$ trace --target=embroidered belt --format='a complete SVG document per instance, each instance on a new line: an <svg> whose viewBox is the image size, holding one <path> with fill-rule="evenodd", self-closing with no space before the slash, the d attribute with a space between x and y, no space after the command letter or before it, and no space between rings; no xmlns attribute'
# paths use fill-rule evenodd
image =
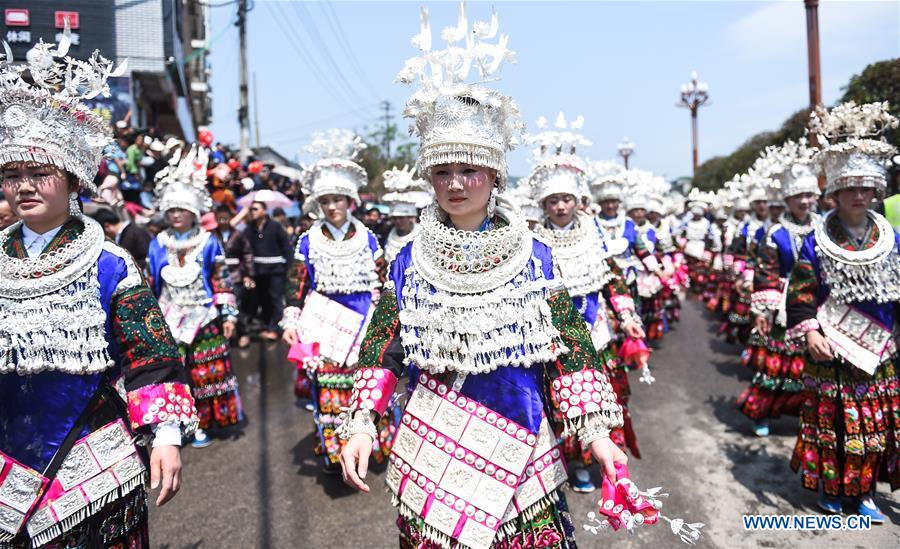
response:
<svg viewBox="0 0 900 549"><path fill-rule="evenodd" d="M892 336L892 332L884 327L874 319L852 306L829 299L818 309L817 319L825 335L832 344L835 354L872 376L883 360L892 356L896 349Z"/></svg>
<svg viewBox="0 0 900 549"><path fill-rule="evenodd" d="M143 484L146 470L123 420L118 419L78 440L69 452L52 481L0 452L0 532L0 539L5 541L14 537L25 523L33 546L41 545L59 536L113 500Z"/></svg>
<svg viewBox="0 0 900 549"><path fill-rule="evenodd" d="M395 439L386 481L390 490L399 500L404 511L420 517L428 528L473 549L489 548L501 527L538 502L552 498L552 493L568 479L560 447L545 416L537 435L493 410L463 396L426 373L422 373L407 406Z"/></svg>

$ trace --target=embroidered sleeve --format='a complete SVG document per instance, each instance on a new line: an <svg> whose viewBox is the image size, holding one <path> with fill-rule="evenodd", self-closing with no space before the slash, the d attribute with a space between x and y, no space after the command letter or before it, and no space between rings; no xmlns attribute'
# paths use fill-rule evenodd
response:
<svg viewBox="0 0 900 549"><path fill-rule="evenodd" d="M404 373L404 353L399 336L399 309L395 293L390 284L385 289L374 313L360 347L358 368L354 375L354 385L348 410L341 415L342 426L337 433L345 440L358 433L371 433L373 425L370 412L382 416L389 407L399 379Z"/></svg>
<svg viewBox="0 0 900 549"><path fill-rule="evenodd" d="M636 313L636 309L634 299L629 288L625 282L625 277L621 269L618 265L612 258L607 258L607 265L613 275L606 287L604 292L611 308L619 321L623 323L630 321L636 322L640 325L640 320Z"/></svg>
<svg viewBox="0 0 900 549"><path fill-rule="evenodd" d="M154 296L146 285L140 284L120 292L114 298L111 309L113 313L111 321L112 331L120 351L129 418L132 429L146 435L151 434L153 425L176 421L180 424L184 434L189 435L196 427L198 420L192 397L185 378L182 359L176 343L170 333Z"/></svg>
<svg viewBox="0 0 900 549"><path fill-rule="evenodd" d="M820 328L816 319L818 286L818 282L814 268L811 262L801 258L794 266L789 280L787 299L787 320L788 332L785 336L790 339L797 338L812 330Z"/></svg>
<svg viewBox="0 0 900 549"><path fill-rule="evenodd" d="M597 429L610 429L623 425L622 407L617 403L611 384L602 369L599 357L594 347L584 321L575 308L567 291L561 290L553 293L548 300L554 326L560 333L560 339L568 350L547 367L552 397L563 417L563 430L565 436L577 433L583 437L597 436Z"/></svg>
<svg viewBox="0 0 900 549"><path fill-rule="evenodd" d="M754 275L753 282L753 292L751 296L751 309L755 314L764 316L768 315L777 309L781 299L783 288L783 283L779 275L779 268L780 262L777 248L769 237L764 245L759 246L752 271Z"/></svg>
<svg viewBox="0 0 900 549"><path fill-rule="evenodd" d="M211 270L209 282L213 292L213 303L219 307L223 315L227 317L237 317L237 304L224 255L216 254L213 267Z"/></svg>
<svg viewBox="0 0 900 549"><path fill-rule="evenodd" d="M306 297L312 286L312 281L305 261L306 257L300 249L303 242L302 235L297 244L293 259L289 262L286 285L285 300L286 305L280 325L283 329L293 328L299 318Z"/></svg>

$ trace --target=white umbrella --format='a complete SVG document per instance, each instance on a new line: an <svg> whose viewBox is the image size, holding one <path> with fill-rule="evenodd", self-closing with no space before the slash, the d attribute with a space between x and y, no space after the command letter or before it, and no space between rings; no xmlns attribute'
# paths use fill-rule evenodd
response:
<svg viewBox="0 0 900 549"><path fill-rule="evenodd" d="M302 172L298 169L287 166L277 166L272 169L273 173L286 177L293 180L301 180Z"/></svg>

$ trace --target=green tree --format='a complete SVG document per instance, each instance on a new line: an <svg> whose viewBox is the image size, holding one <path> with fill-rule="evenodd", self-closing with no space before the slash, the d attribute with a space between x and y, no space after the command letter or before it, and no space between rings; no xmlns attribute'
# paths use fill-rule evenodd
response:
<svg viewBox="0 0 900 549"><path fill-rule="evenodd" d="M367 145L366 149L362 152L359 163L366 171L368 175L368 184L361 191L365 193L373 194L376 198L380 198L385 193L384 186L383 173L395 167L414 166L416 158L416 144L408 139L401 139L402 132L398 132L396 125L392 124L390 126L369 132L365 135L364 140ZM389 131L393 144L390 157L386 156L382 146L385 131Z"/></svg>
<svg viewBox="0 0 900 549"><path fill-rule="evenodd" d="M886 101L890 103L890 112L895 116L900 117L900 58L869 64L860 74L852 76L847 86L843 88L844 92L841 102L854 101L858 104ZM896 146L900 144L900 131L895 129L886 134L887 140Z"/></svg>

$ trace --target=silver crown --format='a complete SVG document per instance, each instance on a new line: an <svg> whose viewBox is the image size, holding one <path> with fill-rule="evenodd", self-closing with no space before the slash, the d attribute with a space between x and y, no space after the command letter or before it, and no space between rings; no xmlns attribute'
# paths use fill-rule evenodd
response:
<svg viewBox="0 0 900 549"><path fill-rule="evenodd" d="M834 107L830 111L820 107L811 115L810 128L817 136L821 149L812 160L824 171L826 178L826 194L831 194L843 188L854 187L874 188L879 198L883 197L887 185L886 172L891 158L898 150L884 140L884 131L898 127L898 119L890 114L888 102L857 105L851 101Z"/></svg>
<svg viewBox="0 0 900 549"><path fill-rule="evenodd" d="M590 187L596 201L613 200L621 200L623 189L626 183L626 171L623 166L613 161L607 160L600 160L598 161L593 161L590 166L590 176L591 180Z"/></svg>
<svg viewBox="0 0 900 549"><path fill-rule="evenodd" d="M82 188L94 195L97 191L93 181L101 161L103 148L112 140L108 123L81 102L99 95L109 96L108 77L122 75L125 70L125 62L118 67L95 51L88 60L82 61L66 56L70 43L68 27L58 46L40 41L26 55L25 63L14 65L11 49L4 41L5 52L0 63L0 165L16 162L27 161L53 165L70 173L78 179Z"/></svg>
<svg viewBox="0 0 900 549"><path fill-rule="evenodd" d="M537 127L542 131L526 136L526 142L535 146L533 153L535 164L528 178L534 199L540 204L548 197L554 194L571 194L579 199L592 196L588 184L588 166L577 153L578 146L588 146L592 143L577 131L583 127L583 117L579 116L568 122L561 111L555 121L553 130L548 127L546 118L540 117L537 121Z"/></svg>
<svg viewBox="0 0 900 549"><path fill-rule="evenodd" d="M805 193L820 194L818 179L811 166L813 156L816 151L808 146L805 137L797 141L789 140L780 146L768 146L754 165L758 172L767 176L769 202L777 202L783 199Z"/></svg>
<svg viewBox="0 0 900 549"><path fill-rule="evenodd" d="M425 181L416 177L414 171L405 165L402 169L394 168L384 172L383 176L386 193L381 199L390 206L390 215L396 217L418 215L418 210L432 202L433 193L429 184Z"/></svg>
<svg viewBox="0 0 900 549"><path fill-rule="evenodd" d="M482 82L497 80L503 61L515 62L515 54L507 48L507 35L498 35L499 25L495 11L490 22L475 22L470 31L465 4L461 2L456 26L443 29L441 36L448 46L442 50L432 50L432 34L427 9L422 8L420 33L413 37L412 44L423 54L407 60L403 69L396 77L397 82L409 84L418 82L420 89L409 98L403 116L414 120L409 132L418 136L421 142L417 163L418 174L430 181L430 169L437 164L462 163L490 168L497 171L501 190L507 185L506 153L514 148L524 127L518 108L513 100L495 90L467 81L473 66L477 69ZM496 38L496 43L487 42Z"/></svg>
<svg viewBox="0 0 900 549"><path fill-rule="evenodd" d="M194 145L186 155L182 157L183 150L177 150L170 159L168 166L159 171L154 179L156 184L154 190L157 200L156 206L158 211L164 213L173 209L184 209L194 214L199 219L205 213L212 209L212 200L207 188L207 179L208 153L205 148Z"/></svg>
<svg viewBox="0 0 900 549"><path fill-rule="evenodd" d="M359 203L358 189L368 184L366 171L354 161L366 147L361 138L352 131L343 129L333 129L327 131L314 133L311 143L303 149L308 153L321 158L309 166L304 168L301 179L301 184L306 194L318 198L325 195L334 194L346 196Z"/></svg>

